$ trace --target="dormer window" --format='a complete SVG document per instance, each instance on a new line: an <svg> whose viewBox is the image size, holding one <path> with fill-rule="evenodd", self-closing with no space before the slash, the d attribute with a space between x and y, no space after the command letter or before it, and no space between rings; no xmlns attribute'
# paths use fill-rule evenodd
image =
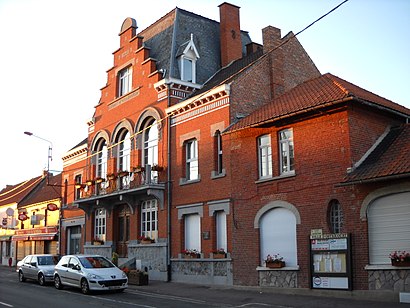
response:
<svg viewBox="0 0 410 308"><path fill-rule="evenodd" d="M190 41L182 45L179 49L183 49L182 53L178 55L179 57L179 63L181 76L181 80L196 83L196 62L199 57L198 53L193 40L193 36L191 33L191 37Z"/></svg>
<svg viewBox="0 0 410 308"><path fill-rule="evenodd" d="M118 75L118 86L119 84L118 91L118 95L119 97L124 95L130 92L132 88L132 68L130 67L128 67L121 70Z"/></svg>

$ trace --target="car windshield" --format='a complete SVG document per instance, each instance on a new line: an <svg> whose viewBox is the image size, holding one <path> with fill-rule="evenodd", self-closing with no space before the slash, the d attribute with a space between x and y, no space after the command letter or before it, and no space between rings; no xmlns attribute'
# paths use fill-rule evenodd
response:
<svg viewBox="0 0 410 308"><path fill-rule="evenodd" d="M38 258L38 265L56 265L58 262L58 257L56 256L41 256L39 257Z"/></svg>
<svg viewBox="0 0 410 308"><path fill-rule="evenodd" d="M105 258L100 256L89 256L87 257L83 257L79 258L79 259L81 263L84 268L111 268L115 266L109 261Z"/></svg>

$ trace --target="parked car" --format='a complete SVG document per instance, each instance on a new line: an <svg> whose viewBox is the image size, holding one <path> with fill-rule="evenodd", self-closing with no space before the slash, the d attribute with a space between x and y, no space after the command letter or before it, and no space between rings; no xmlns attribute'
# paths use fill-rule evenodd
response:
<svg viewBox="0 0 410 308"><path fill-rule="evenodd" d="M55 267L54 278L54 284L57 289L61 289L65 286L70 286L80 288L83 294L87 294L91 291L104 290L115 290L122 293L128 286L128 279L126 274L105 257L98 255L65 255L61 259Z"/></svg>
<svg viewBox="0 0 410 308"><path fill-rule="evenodd" d="M19 281L24 282L28 279L36 280L39 284L43 286L48 282L52 282L54 275L54 268L58 261L58 256L50 254L36 254L32 255L28 255L22 260L17 263L17 267L16 271L18 272Z"/></svg>

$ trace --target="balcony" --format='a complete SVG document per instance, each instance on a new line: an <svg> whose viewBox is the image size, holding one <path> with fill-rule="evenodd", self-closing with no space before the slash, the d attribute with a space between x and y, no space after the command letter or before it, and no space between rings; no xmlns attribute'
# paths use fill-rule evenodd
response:
<svg viewBox="0 0 410 308"><path fill-rule="evenodd" d="M157 199L161 208L163 207L164 199L165 184L160 175L166 176L157 171L152 171L151 166L146 164L145 170L136 172L121 172L115 175L107 175L107 179L97 178L92 181L87 183L82 190L80 198L74 201L75 204L87 212L97 207L109 207L118 204L129 203L130 205L137 204L139 199L146 199L151 196Z"/></svg>

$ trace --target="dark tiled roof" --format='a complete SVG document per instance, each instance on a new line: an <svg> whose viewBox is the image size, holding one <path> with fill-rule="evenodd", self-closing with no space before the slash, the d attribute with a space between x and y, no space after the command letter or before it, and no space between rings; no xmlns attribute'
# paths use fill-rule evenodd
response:
<svg viewBox="0 0 410 308"><path fill-rule="evenodd" d="M410 177L410 124L406 124L402 126L393 128L363 162L351 173L347 177L344 182L348 184L351 183L373 181L379 179L388 179L392 177Z"/></svg>
<svg viewBox="0 0 410 308"><path fill-rule="evenodd" d="M196 73L197 83L202 84L212 76L216 71L220 69L220 23L210 19L179 8L175 8L150 26L137 34L144 37L144 43L146 47L150 48L150 57L156 59L157 69L166 69L166 77L180 78L179 66L177 61L178 51L190 38L192 32L194 42L200 57L197 61L197 69ZM246 51L246 45L252 42L247 31L241 31L243 55Z"/></svg>
<svg viewBox="0 0 410 308"><path fill-rule="evenodd" d="M87 142L88 138L86 138L79 143L69 150L70 151L75 149L76 148L85 144L87 144Z"/></svg>
<svg viewBox="0 0 410 308"><path fill-rule="evenodd" d="M14 203L18 203L26 197L34 189L38 186L42 179L42 176L39 176L18 184L14 185L7 185L7 187L0 191L0 206Z"/></svg>
<svg viewBox="0 0 410 308"><path fill-rule="evenodd" d="M50 175L48 179L47 176L44 181L38 186L18 204L18 207L34 204L51 200L56 199L61 197L61 191L62 177L61 173L56 175Z"/></svg>
<svg viewBox="0 0 410 308"><path fill-rule="evenodd" d="M269 122L273 122L282 118L294 115L314 109L320 108L338 103L345 100L351 100L355 99L358 102L366 102L376 107L381 107L404 114L410 115L409 109L361 88L329 73L317 77L299 85L280 96L270 103L262 107L236 123L229 129L230 132L242 129L248 127L257 126Z"/></svg>

